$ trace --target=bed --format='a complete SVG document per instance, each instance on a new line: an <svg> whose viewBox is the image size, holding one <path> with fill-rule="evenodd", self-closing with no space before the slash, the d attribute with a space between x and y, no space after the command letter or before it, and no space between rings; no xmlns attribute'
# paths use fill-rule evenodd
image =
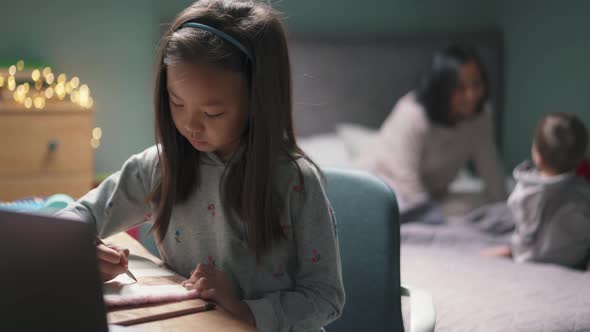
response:
<svg viewBox="0 0 590 332"><path fill-rule="evenodd" d="M468 171L462 171L450 187L450 194L443 211L449 222L440 225L408 224L401 225L401 271L402 283L429 291L433 297L436 313L436 331L590 331L590 274L548 264L517 264L508 259L486 258L478 255L480 250L489 246L508 243L509 232L497 233L484 232L463 220L464 214L484 203L482 182ZM429 35L393 36L366 39L361 37L342 38L294 36L291 41L291 59L293 67L295 126L299 144L320 166L350 168L354 159L370 141L396 100L414 86L434 51L454 41L471 43L478 51L490 74L491 98L494 106L497 134L501 133L503 102L502 94L503 50L501 33L495 32ZM404 313L404 325L409 326L409 316ZM507 177L509 187L513 185L511 178ZM407 312L408 303L403 303Z"/></svg>
<svg viewBox="0 0 590 332"><path fill-rule="evenodd" d="M433 53L453 43L472 45L477 51L488 72L490 87L490 101L493 106L497 141L500 147L503 107L503 45L501 33L494 31L486 32L446 34L419 34L400 36L382 36L367 38L352 36L334 38L318 35L312 37L296 35L289 40L293 79L294 124L300 145L322 166L351 167L353 161L370 142L369 136L376 131L389 114L395 102L414 87L429 64ZM451 186L452 193L444 207L449 215L461 214L485 202L485 196L481 195L482 183L465 170Z"/></svg>
<svg viewBox="0 0 590 332"><path fill-rule="evenodd" d="M470 224L454 224L438 226L415 224L404 225L401 229L401 279L403 283L430 291L436 309L436 331L590 331L590 272L573 270L555 265L530 263L517 264L506 258L492 258L479 256L479 251L487 247L506 243L509 235L488 234L476 231Z"/></svg>

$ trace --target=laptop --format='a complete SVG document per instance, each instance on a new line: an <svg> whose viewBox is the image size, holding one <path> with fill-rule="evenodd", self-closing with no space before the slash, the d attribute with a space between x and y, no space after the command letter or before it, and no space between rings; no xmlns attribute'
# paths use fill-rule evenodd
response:
<svg viewBox="0 0 590 332"><path fill-rule="evenodd" d="M94 233L87 223L76 220L24 213L0 211L0 313L3 329L17 331L71 331L104 332L109 331L102 294L102 282L99 274L94 243ZM111 331L119 329L113 325Z"/></svg>

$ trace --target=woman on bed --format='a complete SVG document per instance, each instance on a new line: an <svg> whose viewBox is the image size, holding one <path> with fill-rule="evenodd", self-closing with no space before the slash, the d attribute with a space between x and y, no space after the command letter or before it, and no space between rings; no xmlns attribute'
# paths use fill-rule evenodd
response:
<svg viewBox="0 0 590 332"><path fill-rule="evenodd" d="M488 195L492 202L505 200L507 195L502 167L495 144L492 111L488 98L488 84L484 67L476 54L472 49L454 45L435 54L429 71L423 78L416 90L408 93L399 100L379 131L375 144L360 157L357 165L379 176L396 192L403 221L421 220L439 209L435 207L445 195L451 182L468 161L473 161L477 171L485 183ZM442 214L435 214L442 218Z"/></svg>

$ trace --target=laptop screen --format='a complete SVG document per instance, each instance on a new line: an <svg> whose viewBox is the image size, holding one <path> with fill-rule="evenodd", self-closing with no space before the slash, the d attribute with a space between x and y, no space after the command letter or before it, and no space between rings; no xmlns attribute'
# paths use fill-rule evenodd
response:
<svg viewBox="0 0 590 332"><path fill-rule="evenodd" d="M0 261L2 265L0 276L0 306L2 313L4 326L13 326L22 331L34 330L43 331L89 331L104 332L108 331L95 249L93 242L94 238L90 225L80 221L38 215L0 211Z"/></svg>

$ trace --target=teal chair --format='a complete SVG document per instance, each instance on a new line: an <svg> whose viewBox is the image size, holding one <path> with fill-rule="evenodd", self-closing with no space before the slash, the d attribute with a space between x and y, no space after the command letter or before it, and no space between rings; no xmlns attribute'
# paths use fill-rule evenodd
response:
<svg viewBox="0 0 590 332"><path fill-rule="evenodd" d="M400 243L398 207L394 193L381 181L375 177L366 173L348 170L324 169L327 185L327 196L333 207L337 222L337 227L342 263L343 280L346 293L346 302L342 316L336 321L326 327L326 332L371 331L403 331L403 325L401 309L401 295L410 297L410 331L415 332L426 332L434 330L435 318L432 301L429 294L421 290L400 286ZM141 227L140 235L142 242L152 253L158 254L152 238L148 235L149 225Z"/></svg>
<svg viewBox="0 0 590 332"><path fill-rule="evenodd" d="M415 332L433 331L435 320L433 304L429 294L421 290L400 286L400 234L399 213L395 195L388 186L372 175L363 172L328 168L323 170L327 183L327 196L333 207L337 222L337 227L342 263L343 280L346 293L346 302L342 316L336 321L326 327L326 332L371 331L403 331L403 325L401 309L401 295L410 297L410 331Z"/></svg>

